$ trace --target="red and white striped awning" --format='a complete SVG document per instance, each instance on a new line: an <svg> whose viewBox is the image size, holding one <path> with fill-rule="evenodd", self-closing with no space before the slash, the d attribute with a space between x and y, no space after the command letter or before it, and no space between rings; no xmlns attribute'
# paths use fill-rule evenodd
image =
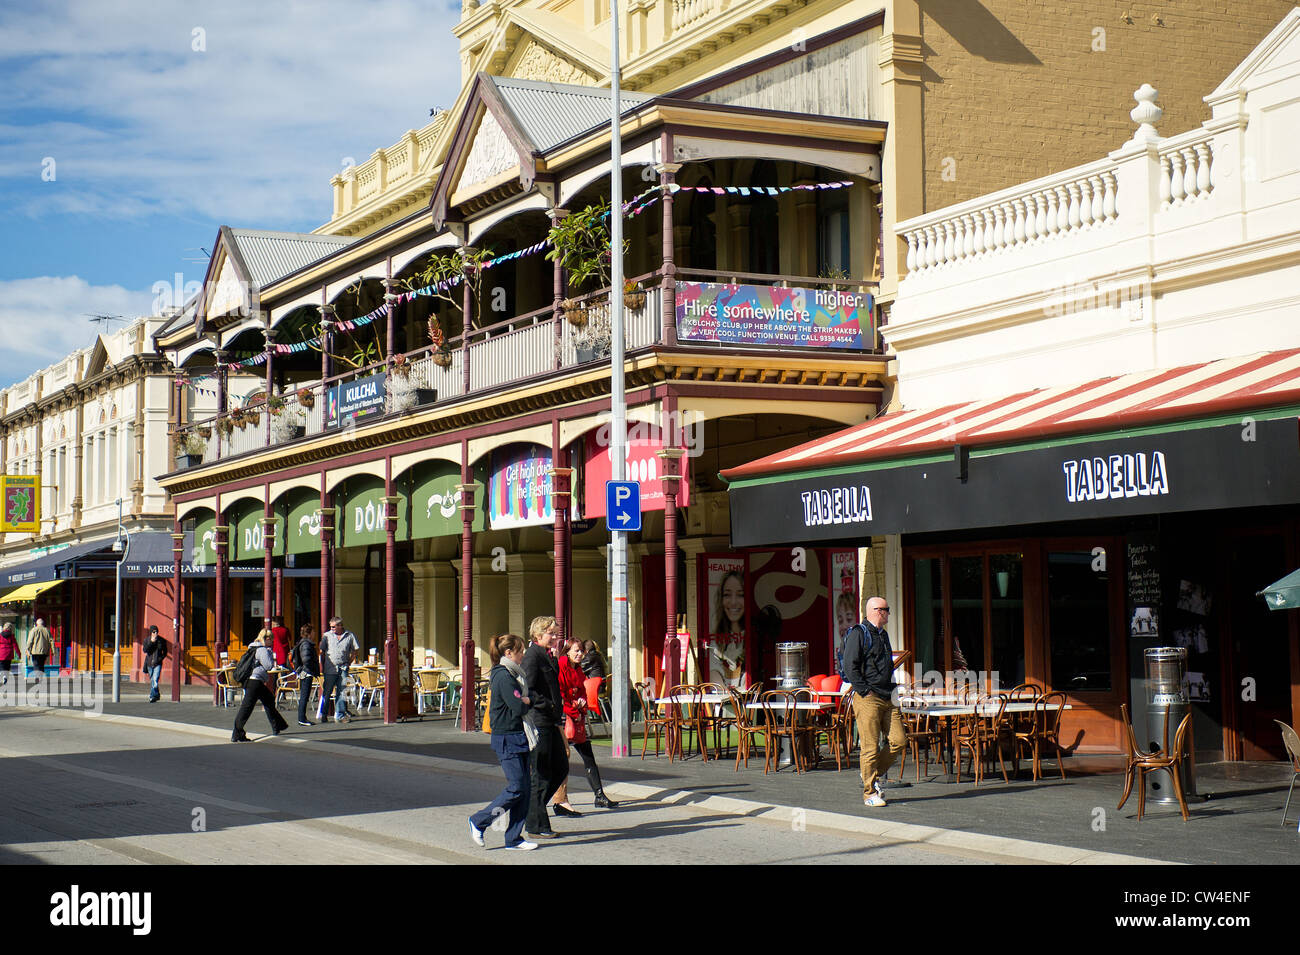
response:
<svg viewBox="0 0 1300 955"><path fill-rule="evenodd" d="M993 400L952 404L938 409L892 412L832 435L721 472L729 482L793 471L842 466L860 462L922 455L962 445L970 447L1005 445L1070 435L1100 433L1300 403L1300 348L1100 379L1083 384L1023 392Z"/></svg>

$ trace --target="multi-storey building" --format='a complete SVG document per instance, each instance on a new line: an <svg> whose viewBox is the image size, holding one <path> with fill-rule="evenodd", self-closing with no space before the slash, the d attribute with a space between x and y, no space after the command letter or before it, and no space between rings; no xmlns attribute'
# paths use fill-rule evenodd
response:
<svg viewBox="0 0 1300 955"><path fill-rule="evenodd" d="M906 272L884 333L899 363L898 409L847 431L731 470L732 537L744 545L839 544L857 534L887 535L895 632L902 633L921 674L979 670L982 687L1030 682L1069 694L1061 739L1082 752L1123 750L1120 705L1127 703L1140 725L1148 704L1145 651L1170 645L1186 649L1194 738L1202 759L1286 758L1275 720L1294 723L1300 712L1300 617L1270 611L1258 593L1300 563L1300 110L1300 14L1294 9L1204 99L1212 115L1191 130L1165 136L1163 63L1150 65L1151 86L1138 87L1129 138L1098 158L904 221L895 230L907 248ZM835 495L870 504L830 520L825 506Z"/></svg>
<svg viewBox="0 0 1300 955"><path fill-rule="evenodd" d="M192 531L202 561L217 566L214 580L185 588L182 626L195 672L255 630L277 604L296 625L339 614L398 670L400 658L457 666L464 639L524 628L535 613L557 613L570 633L605 644L608 632L603 479L608 476L607 296L600 275L576 284L545 252L551 226L573 220L610 195L609 25L598 2L466 3L459 24L465 84L454 106L333 180L333 218L309 236L222 229L196 309L159 330L154 341L182 370L176 397L183 433L204 437L201 460L159 478L176 503L177 534ZM988 3L974 22L963 4L884 3L647 0L623 8L622 176L632 292L625 297L631 466L651 517L632 545L633 677L660 678L663 640L675 617L689 633L687 664L733 680L773 672L776 640L808 640L814 668L828 668L837 606L886 583L885 543L861 536L833 549L733 550L722 469L873 416L892 399L895 380L876 333L907 257L892 228L899 220L1075 157L1088 136L1081 119L1113 106L1134 84L1097 79L1109 69L1136 68L1167 42L1154 26L1115 23L1106 60L1075 56L1098 39L1087 29L1101 2L1027 19L1018 4ZM1226 16L1201 3L1167 25L1200 59L1176 66L1177 83L1234 62L1275 23L1285 4L1274 13ZM1044 93L1033 121L997 137L959 127L980 115L1001 124L994 101L1008 89ZM454 252L474 264L487 251L493 259L460 275L445 266ZM231 373L261 374L262 385L231 388ZM1016 154L1016 163L984 162L985 150ZM216 397L211 415L193 406L204 389ZM262 573L234 581L229 565ZM1070 99L1045 94L1076 84Z"/></svg>
<svg viewBox="0 0 1300 955"><path fill-rule="evenodd" d="M167 539L161 561L170 555L171 504L154 476L170 469L169 432L172 373L167 361L154 351L151 336L165 323L163 317L140 318L116 330L106 330L88 347L0 392L0 451L4 473L38 475L42 485L40 534L6 534L0 549L0 600L23 634L35 618L44 617L60 648L54 660L63 668L110 669L114 645L115 563L112 547L121 528L132 544L132 565L123 594L124 673L139 669L138 637L147 625L168 623L172 582L166 568L136 566L138 559Z"/></svg>

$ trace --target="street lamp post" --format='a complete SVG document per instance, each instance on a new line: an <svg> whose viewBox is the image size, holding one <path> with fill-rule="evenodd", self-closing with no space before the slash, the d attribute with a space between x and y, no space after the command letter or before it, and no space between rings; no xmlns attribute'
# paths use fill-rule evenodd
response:
<svg viewBox="0 0 1300 955"><path fill-rule="evenodd" d="M610 203L611 271L610 303L612 334L611 351L612 479L619 482L626 478L626 413L624 380L623 245L620 80L620 37L618 19L618 0L611 0L612 59L611 78L611 199ZM629 624L627 582L627 531L612 530L612 663L613 689L612 757L627 757L630 751L629 648Z"/></svg>
<svg viewBox="0 0 1300 955"><path fill-rule="evenodd" d="M121 639L122 567L129 553L129 536L124 536L122 518L122 499L118 498L116 502L118 509L118 536L113 546L114 553L118 555L116 570L116 587L114 631L113 680L112 701L119 704L121 697Z"/></svg>

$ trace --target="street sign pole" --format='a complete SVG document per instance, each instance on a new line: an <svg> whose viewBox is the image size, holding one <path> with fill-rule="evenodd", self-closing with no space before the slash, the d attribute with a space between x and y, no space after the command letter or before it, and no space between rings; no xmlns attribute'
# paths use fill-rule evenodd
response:
<svg viewBox="0 0 1300 955"><path fill-rule="evenodd" d="M621 162L620 43L618 0L610 0L611 24L611 187L610 210L611 264L610 313L612 337L611 372L612 450L612 479L623 481L626 475L626 416L624 378L623 277L624 273ZM630 717L629 622L627 589L627 532L612 529L612 666L613 690L612 756L626 758L630 751Z"/></svg>

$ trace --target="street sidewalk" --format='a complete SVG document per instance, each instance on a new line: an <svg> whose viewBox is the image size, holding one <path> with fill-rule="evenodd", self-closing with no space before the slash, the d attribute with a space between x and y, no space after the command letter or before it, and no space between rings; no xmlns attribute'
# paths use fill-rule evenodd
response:
<svg viewBox="0 0 1300 955"><path fill-rule="evenodd" d="M864 808L856 766L836 771L833 759L802 775L788 769L765 775L761 757L736 772L734 758L704 762L698 756L670 763L665 756L640 758L641 734L633 735L633 758L614 761L605 738L595 737L597 759L611 797L688 803L712 810L790 820L790 825L856 832L1057 863L1162 862L1202 864L1286 864L1300 861L1295 805L1288 825L1279 826L1291 774L1288 763L1222 763L1198 766L1197 789L1204 800L1191 803L1191 821L1183 822L1176 808L1150 803L1144 820L1136 821L1136 792L1122 810L1115 810L1123 785L1123 757L1066 758L1067 779L1062 783L1054 763L1047 764L1047 779L1031 782L1026 768L1021 780L1006 784L996 772L977 787L969 779L957 785L937 781L934 763L919 785L910 759L901 782L897 766L890 772L885 808ZM282 707L291 729L277 739L266 737L263 745L302 744L405 762L426 758L434 771L445 760L474 764L496 773L496 760L483 733L461 733L450 714L385 726L377 709L348 723L298 727L292 705ZM213 706L210 688L185 687L181 703L147 703L147 688L135 684L123 687L121 704L105 703L103 716L123 721L158 720L211 737L230 735L236 709ZM577 758L573 759L573 803L585 812L592 806ZM255 739L269 731L259 706L246 728Z"/></svg>

